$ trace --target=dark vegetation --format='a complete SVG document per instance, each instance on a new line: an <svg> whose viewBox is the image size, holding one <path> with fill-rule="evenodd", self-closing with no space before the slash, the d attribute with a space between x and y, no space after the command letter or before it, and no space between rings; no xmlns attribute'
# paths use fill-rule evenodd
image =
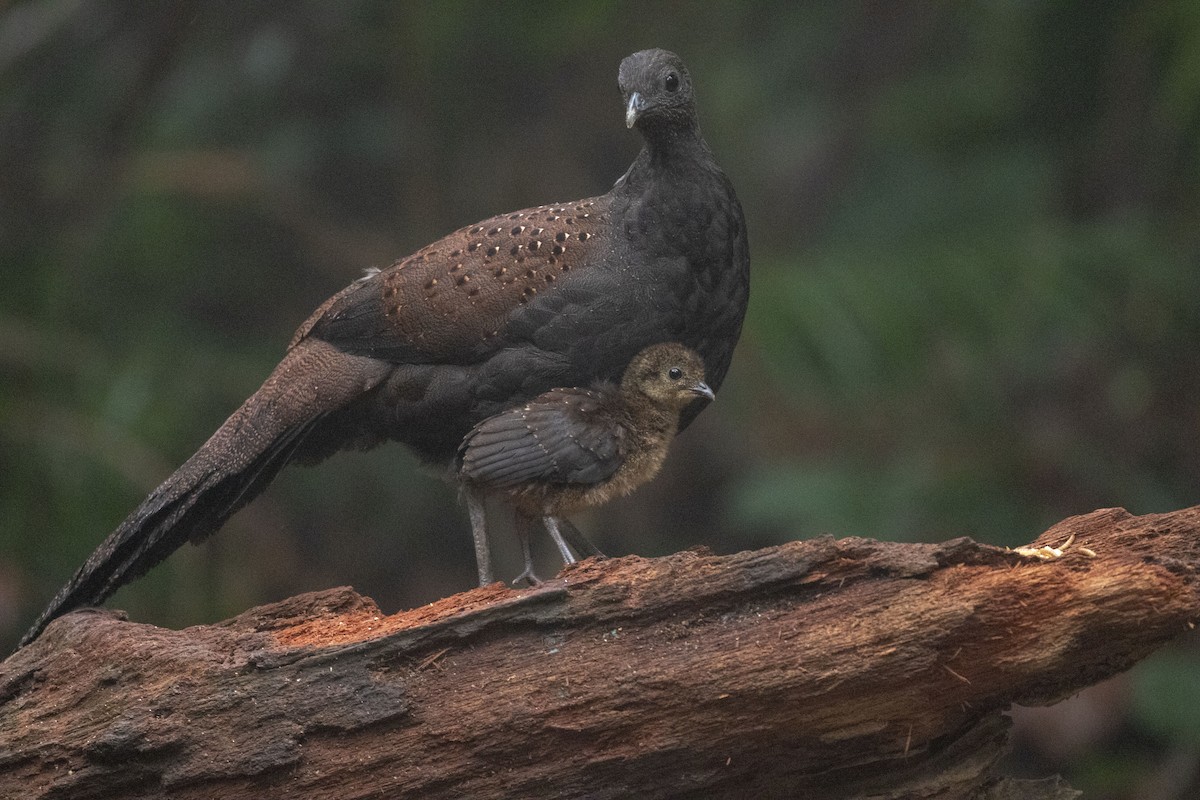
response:
<svg viewBox="0 0 1200 800"><path fill-rule="evenodd" d="M638 149L624 125L615 80L618 60L638 47L665 46L685 56L696 80L703 130L746 206L754 279L748 327L720 398L677 443L661 478L580 524L606 552L660 555L699 543L723 553L823 533L933 542L962 534L1014 545L1067 515L1119 504L1138 514L1190 506L1200 497L1200 274L1199 270L1200 12L1189 3L793 4L599 6L349 3L159 4L21 3L0 12L0 641L11 643L88 552L265 378L300 320L367 266L382 266L458 226L503 210L605 191ZM420 473L399 447L291 470L204 548L188 548L111 602L137 619L173 626L214 620L303 591L350 583L389 611L426 602L474 584L469 532L451 487ZM1089 798L1186 797L1196 793L1200 695L1193 646L1182 645L1063 705L1020 720L1018 763L1063 770ZM517 574L520 557L510 541L501 574Z"/></svg>

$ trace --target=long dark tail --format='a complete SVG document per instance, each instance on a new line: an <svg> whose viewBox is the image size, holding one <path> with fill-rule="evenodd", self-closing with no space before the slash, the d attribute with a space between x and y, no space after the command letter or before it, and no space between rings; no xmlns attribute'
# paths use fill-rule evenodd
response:
<svg viewBox="0 0 1200 800"><path fill-rule="evenodd" d="M323 417L339 408L372 381L350 372L368 360L322 350L319 345L298 354L293 349L260 390L245 402L196 453L154 491L109 535L61 590L21 640L18 648L31 643L52 620L76 608L100 604L120 587L144 574L189 540L197 542L217 531L229 517L259 494L295 454L298 447ZM317 370L325 391L311 392L315 380L308 370Z"/></svg>

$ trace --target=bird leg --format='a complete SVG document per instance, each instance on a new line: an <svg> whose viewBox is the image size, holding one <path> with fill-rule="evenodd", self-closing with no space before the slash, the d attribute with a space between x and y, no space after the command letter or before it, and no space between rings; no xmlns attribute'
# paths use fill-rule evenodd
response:
<svg viewBox="0 0 1200 800"><path fill-rule="evenodd" d="M544 582L535 575L531 550L531 535L532 519L518 511L515 516L515 526L522 552L524 563L523 572L511 581L515 584L524 580L529 586L536 586Z"/></svg>
<svg viewBox="0 0 1200 800"><path fill-rule="evenodd" d="M565 565L576 563L577 559L568 546L559 528L559 518L547 515L542 518L543 525L553 540L559 551Z"/></svg>
<svg viewBox="0 0 1200 800"><path fill-rule="evenodd" d="M479 585L486 586L494 582L486 526L486 514L483 494L478 490L472 487L467 487L465 493L471 525L478 571Z"/></svg>
<svg viewBox="0 0 1200 800"><path fill-rule="evenodd" d="M557 518L562 536L575 552L584 557L608 558L605 554L601 551L585 536L579 530L570 520L564 517Z"/></svg>

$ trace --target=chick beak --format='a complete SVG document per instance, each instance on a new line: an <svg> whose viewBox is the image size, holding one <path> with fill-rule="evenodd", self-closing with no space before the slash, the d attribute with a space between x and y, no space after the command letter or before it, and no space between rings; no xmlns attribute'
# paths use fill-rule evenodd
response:
<svg viewBox="0 0 1200 800"><path fill-rule="evenodd" d="M627 128L632 128L640 115L646 107L646 101L639 92L633 92L630 96L628 100L625 118Z"/></svg>
<svg viewBox="0 0 1200 800"><path fill-rule="evenodd" d="M703 397L710 401L715 400L715 395L712 389L704 382L701 382L690 388L690 391L694 394L700 397Z"/></svg>

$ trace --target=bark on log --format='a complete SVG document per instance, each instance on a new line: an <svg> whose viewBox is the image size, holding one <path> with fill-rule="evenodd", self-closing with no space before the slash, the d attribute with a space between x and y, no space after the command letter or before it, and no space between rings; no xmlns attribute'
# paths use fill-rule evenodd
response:
<svg viewBox="0 0 1200 800"><path fill-rule="evenodd" d="M1065 520L1036 542L1056 546L1075 535L1061 559L1043 561L961 538L938 545L824 538L720 557L701 552L583 562L535 590L484 587L390 617L347 588L301 596L217 624L172 631L126 621L112 611L79 611L55 622L37 642L0 663L0 796L46 798L391 798L658 798L1068 798L1077 794L1057 781L1018 782L992 774L1005 745L1009 704L1045 705L1126 668L1191 625L1199 615L1200 508L1137 518L1115 508Z"/></svg>

